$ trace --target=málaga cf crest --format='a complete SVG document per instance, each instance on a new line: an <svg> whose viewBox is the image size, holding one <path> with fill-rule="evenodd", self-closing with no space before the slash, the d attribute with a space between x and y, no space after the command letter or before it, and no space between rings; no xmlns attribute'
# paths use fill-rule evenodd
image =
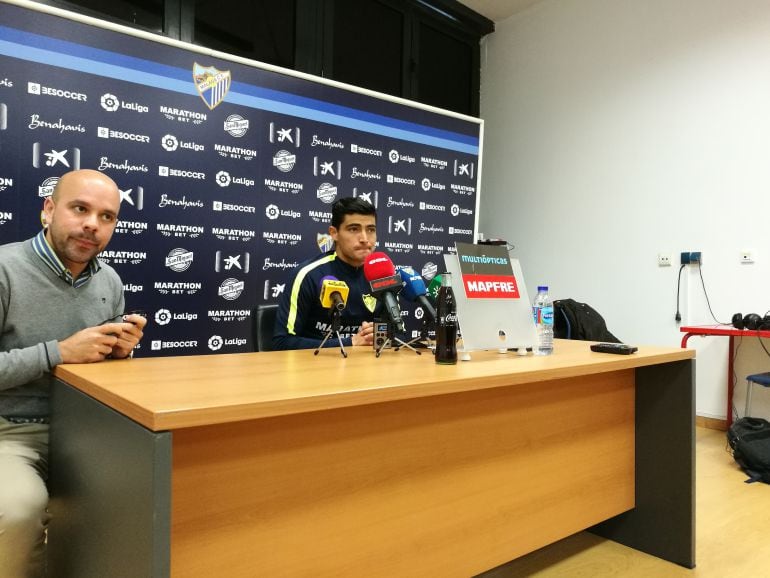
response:
<svg viewBox="0 0 770 578"><path fill-rule="evenodd" d="M194 62L193 73L193 77L196 88L199 94L208 107L212 110L223 101L230 87L231 81L231 75L230 71L220 71L213 67L204 67Z"/></svg>

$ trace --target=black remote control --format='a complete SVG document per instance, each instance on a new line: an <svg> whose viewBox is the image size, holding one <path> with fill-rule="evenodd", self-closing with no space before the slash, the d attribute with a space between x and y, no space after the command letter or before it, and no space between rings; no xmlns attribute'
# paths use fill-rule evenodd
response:
<svg viewBox="0 0 770 578"><path fill-rule="evenodd" d="M590 346L590 350L597 352L627 355L635 352L639 349L634 346L630 346L626 344L618 343L597 343Z"/></svg>

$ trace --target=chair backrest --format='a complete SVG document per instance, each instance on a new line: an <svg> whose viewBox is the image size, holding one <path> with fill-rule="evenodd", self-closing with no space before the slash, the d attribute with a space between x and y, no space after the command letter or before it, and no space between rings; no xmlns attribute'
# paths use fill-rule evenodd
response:
<svg viewBox="0 0 770 578"><path fill-rule="evenodd" d="M272 341L276 316L278 308L278 304L264 304L256 306L252 311L252 333L254 348L255 351L272 351Z"/></svg>

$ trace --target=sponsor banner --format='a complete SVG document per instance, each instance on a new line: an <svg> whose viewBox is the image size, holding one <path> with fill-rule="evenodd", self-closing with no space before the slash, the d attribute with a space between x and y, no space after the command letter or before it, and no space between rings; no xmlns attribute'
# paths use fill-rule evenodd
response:
<svg viewBox="0 0 770 578"><path fill-rule="evenodd" d="M120 209L112 241L99 258L117 270L123 282L127 309L145 309L150 320L138 356L213 354L251 350L250 315L257 303L276 303L284 294L293 269L306 258L334 249L329 230L335 201L352 196L374 205L378 216L378 248L429 276L437 273L426 261L439 262L455 241L471 239L476 205L480 122L425 110L319 81L199 53L17 6L0 3L4 42L0 54L0 244L25 239L39 231L41 206L65 172L83 167L100 171L115 180L120 193ZM419 323L417 309L405 305L407 325Z"/></svg>

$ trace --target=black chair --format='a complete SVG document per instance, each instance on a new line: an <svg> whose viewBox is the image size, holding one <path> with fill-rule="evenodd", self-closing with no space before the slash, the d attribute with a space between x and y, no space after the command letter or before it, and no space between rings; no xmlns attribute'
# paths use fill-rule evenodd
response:
<svg viewBox="0 0 770 578"><path fill-rule="evenodd" d="M272 342L276 316L278 308L278 304L265 304L256 306L252 311L252 334L254 350L258 352L265 351L270 351L273 349Z"/></svg>

